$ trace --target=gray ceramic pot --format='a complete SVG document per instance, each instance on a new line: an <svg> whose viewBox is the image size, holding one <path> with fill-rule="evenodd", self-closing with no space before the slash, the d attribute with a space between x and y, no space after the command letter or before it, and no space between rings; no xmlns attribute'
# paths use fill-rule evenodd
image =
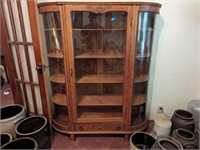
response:
<svg viewBox="0 0 200 150"><path fill-rule="evenodd" d="M145 132L137 132L133 134L132 134L129 141L130 141L130 148L131 150L146 149L150 149L155 142L155 138L151 135Z"/></svg>
<svg viewBox="0 0 200 150"><path fill-rule="evenodd" d="M171 119L172 125L171 131L175 130L176 129L181 128L186 129L192 132L194 132L195 126L194 118L193 114L186 110L184 110L178 109L177 111L176 109Z"/></svg>
<svg viewBox="0 0 200 150"><path fill-rule="evenodd" d="M195 149L197 147L196 142L195 134L194 133L190 131L185 129L180 128L175 130L174 130L171 136L181 143L185 150L186 149L190 148Z"/></svg>
<svg viewBox="0 0 200 150"><path fill-rule="evenodd" d="M175 139L169 136L166 136L162 135L164 136L159 136L156 140L156 141L152 147L151 149L157 149L155 150L159 149L164 150L169 150L176 149L183 150L183 148L181 144Z"/></svg>

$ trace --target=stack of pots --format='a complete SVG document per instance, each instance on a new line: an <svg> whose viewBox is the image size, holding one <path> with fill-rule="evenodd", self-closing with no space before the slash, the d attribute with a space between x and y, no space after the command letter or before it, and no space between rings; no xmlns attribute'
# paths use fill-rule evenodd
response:
<svg viewBox="0 0 200 150"><path fill-rule="evenodd" d="M184 150L181 144L175 139L172 137L165 135L161 135L156 138L152 135L148 133L144 132L137 132L133 134L132 134L130 138L130 145L129 149L132 150L152 149L161 149L165 150L170 149L168 150L175 149Z"/></svg>
<svg viewBox="0 0 200 150"><path fill-rule="evenodd" d="M194 118L193 114L186 110L178 109L179 110L175 110L174 114L173 114L171 119L172 125L171 132L172 132L171 136L175 139L180 142L184 149L196 149L197 147L197 142L198 142L194 133L195 131L195 125Z"/></svg>
<svg viewBox="0 0 200 150"><path fill-rule="evenodd" d="M156 120L153 130L152 134L147 133L143 132L137 132L131 135L130 140L130 149L134 150L143 149L164 149L162 150L171 149L177 149L181 150L186 149L200 149L200 138L199 140L200 134L200 122L196 130L196 134L194 133L195 131L195 125L194 118L193 114L186 110L178 109L179 110L175 110L174 114L172 116L170 121L166 122L162 120ZM157 135L158 137L156 139L154 132L155 131L157 131ZM171 129L172 130L168 129L171 125ZM162 132L165 131L167 132Z"/></svg>

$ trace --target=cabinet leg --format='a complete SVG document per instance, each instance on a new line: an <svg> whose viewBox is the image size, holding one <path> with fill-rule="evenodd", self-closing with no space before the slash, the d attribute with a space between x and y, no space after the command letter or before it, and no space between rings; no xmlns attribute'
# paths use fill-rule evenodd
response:
<svg viewBox="0 0 200 150"><path fill-rule="evenodd" d="M128 141L129 139L129 134L125 134L125 140Z"/></svg>
<svg viewBox="0 0 200 150"><path fill-rule="evenodd" d="M70 139L71 141L75 141L75 134L70 134Z"/></svg>

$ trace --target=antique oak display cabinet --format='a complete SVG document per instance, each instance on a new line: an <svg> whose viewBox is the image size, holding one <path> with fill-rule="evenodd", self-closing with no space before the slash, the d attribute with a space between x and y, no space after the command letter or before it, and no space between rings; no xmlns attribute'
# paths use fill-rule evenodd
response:
<svg viewBox="0 0 200 150"><path fill-rule="evenodd" d="M72 139L77 134L123 134L127 135L137 130L144 130L148 125L148 119L146 116L147 91L149 76L150 63L152 52L152 41L154 29L154 22L161 6L160 4L154 3L138 2L124 3L99 3L101 2L89 3L55 2L53 3L43 3L39 4L39 10L42 17L42 21L44 34L44 54L48 68L46 70L50 93L49 100L52 109L52 125L54 129L60 132L70 134Z"/></svg>

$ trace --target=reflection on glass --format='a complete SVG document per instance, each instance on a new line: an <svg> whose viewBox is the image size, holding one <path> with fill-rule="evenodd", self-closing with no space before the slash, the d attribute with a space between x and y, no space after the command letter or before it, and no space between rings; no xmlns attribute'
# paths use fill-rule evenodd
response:
<svg viewBox="0 0 200 150"><path fill-rule="evenodd" d="M134 71L135 73L134 78L133 89L132 94L133 92L132 104L133 102L132 111L132 118L131 123L133 126L138 125L145 121L145 110L147 98L147 91L149 75L150 64L152 49L152 43L154 24L155 16L157 16L153 13L145 12L139 12L138 29L137 37L136 50L135 66Z"/></svg>
<svg viewBox="0 0 200 150"><path fill-rule="evenodd" d="M108 117L122 117L123 80L124 70L125 53L126 33L126 24L127 12L109 12L98 14L91 12L72 12L71 15L73 31L73 47L75 59L75 73L76 81L77 107L77 114L78 118L84 118L91 117L89 118ZM91 113L90 115L87 113Z"/></svg>
<svg viewBox="0 0 200 150"><path fill-rule="evenodd" d="M63 56L62 44L61 29L60 18L60 14L56 12L49 12L47 13L43 13L43 18L45 37L47 54L48 58L49 74L49 78L51 86L51 94L52 106L54 119L53 121L59 129L63 130L63 127L67 127L68 125L68 114L66 98L66 90L64 74L65 74Z"/></svg>
<svg viewBox="0 0 200 150"><path fill-rule="evenodd" d="M125 12L109 12L101 14L97 14L90 12L72 12L71 14L72 20L72 24L75 29L126 29L126 21L127 13Z"/></svg>
<svg viewBox="0 0 200 150"><path fill-rule="evenodd" d="M155 14L153 13L146 12L142 12L140 13L139 14L138 30L137 41L137 46L136 53L142 56L148 55L147 56L151 54L152 41L153 35L154 22Z"/></svg>
<svg viewBox="0 0 200 150"><path fill-rule="evenodd" d="M50 54L50 52L53 53L57 53L62 52L61 37L61 33L60 18L59 13L44 13L43 16L45 31L47 49Z"/></svg>

